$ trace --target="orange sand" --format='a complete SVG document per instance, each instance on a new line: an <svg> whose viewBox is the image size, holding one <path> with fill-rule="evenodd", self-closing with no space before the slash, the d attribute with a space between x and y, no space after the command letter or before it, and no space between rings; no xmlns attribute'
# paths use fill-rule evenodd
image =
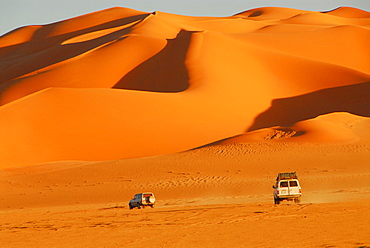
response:
<svg viewBox="0 0 370 248"><path fill-rule="evenodd" d="M344 7L324 13L283 8L266 7L245 11L230 17L189 17L160 12L148 13L125 8L114 8L47 25L22 27L0 37L0 219L0 247L124 247L130 245L143 248L147 243L161 247L361 247L370 246L369 228L370 174L370 12ZM277 172L298 171L304 192L301 205L285 203L275 208L272 203L271 187ZM159 202L154 209L128 210L127 202L136 192L153 191ZM296 233L293 241L285 233Z"/></svg>

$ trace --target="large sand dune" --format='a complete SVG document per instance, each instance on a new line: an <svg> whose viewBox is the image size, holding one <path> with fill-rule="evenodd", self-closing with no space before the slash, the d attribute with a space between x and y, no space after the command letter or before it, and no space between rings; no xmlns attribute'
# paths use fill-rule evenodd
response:
<svg viewBox="0 0 370 248"><path fill-rule="evenodd" d="M160 12L148 13L125 8L113 8L43 26L22 27L0 37L0 247L144 247L148 244L158 247L370 247L369 233L370 163L370 13L359 9L343 7L325 13L284 8L267 7L245 11L230 17L192 17ZM297 171L303 188L302 202L298 205L283 202L280 206L273 206L271 188L277 172ZM155 209L128 210L127 203L131 196L142 191L153 191L159 199ZM286 233L295 234L293 241Z"/></svg>
<svg viewBox="0 0 370 248"><path fill-rule="evenodd" d="M280 8L263 8L246 11L231 17L215 18L179 16L160 12L146 13L124 8L114 8L43 26L28 26L13 31L0 38L1 70L1 105L0 112L1 127L0 167L5 168L62 160L101 160L129 158L180 152L251 131L278 126L288 126L326 114L337 112L347 112L359 116L370 117L369 101L370 97L369 75L370 71L370 24L369 13L351 8L341 8L331 12L323 13Z"/></svg>

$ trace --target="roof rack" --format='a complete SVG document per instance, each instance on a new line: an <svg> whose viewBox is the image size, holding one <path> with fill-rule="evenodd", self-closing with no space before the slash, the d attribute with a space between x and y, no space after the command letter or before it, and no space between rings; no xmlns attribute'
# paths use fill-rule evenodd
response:
<svg viewBox="0 0 370 248"><path fill-rule="evenodd" d="M278 173L278 175L276 179L276 181L287 179L298 179L298 177L296 173L297 172L292 172L288 173Z"/></svg>

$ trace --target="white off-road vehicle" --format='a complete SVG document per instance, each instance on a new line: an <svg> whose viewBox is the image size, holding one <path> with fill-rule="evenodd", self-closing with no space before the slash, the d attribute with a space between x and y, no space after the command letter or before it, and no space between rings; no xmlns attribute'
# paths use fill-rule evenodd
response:
<svg viewBox="0 0 370 248"><path fill-rule="evenodd" d="M274 197L274 203L276 204L280 204L280 201L286 200L290 201L294 201L296 203L300 203L300 201L302 193L301 187L296 172L292 172L290 173L279 173L276 179L276 184L272 186L274 189L273 193Z"/></svg>
<svg viewBox="0 0 370 248"><path fill-rule="evenodd" d="M132 209L136 206L139 210L141 207L149 206L153 208L156 201L154 194L150 192L145 192L147 193L140 193L135 195L134 198L129 201L129 208Z"/></svg>

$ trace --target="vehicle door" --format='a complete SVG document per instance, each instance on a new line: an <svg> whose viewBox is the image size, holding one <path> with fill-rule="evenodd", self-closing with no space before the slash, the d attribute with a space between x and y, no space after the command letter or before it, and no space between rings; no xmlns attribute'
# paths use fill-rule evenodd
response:
<svg viewBox="0 0 370 248"><path fill-rule="evenodd" d="M289 195L289 186L288 181L280 181L279 184L279 196L285 196Z"/></svg>
<svg viewBox="0 0 370 248"><path fill-rule="evenodd" d="M291 180L290 179L288 188L289 192L289 195L295 195L300 194L300 189L299 182L296 180Z"/></svg>
<svg viewBox="0 0 370 248"><path fill-rule="evenodd" d="M138 204L140 204L142 199L142 194L137 194L136 197L135 202Z"/></svg>

